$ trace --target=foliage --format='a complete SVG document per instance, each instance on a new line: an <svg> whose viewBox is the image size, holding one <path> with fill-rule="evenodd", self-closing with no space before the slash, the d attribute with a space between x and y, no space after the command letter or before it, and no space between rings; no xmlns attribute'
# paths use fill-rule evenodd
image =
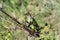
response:
<svg viewBox="0 0 60 40"><path fill-rule="evenodd" d="M25 15L27 12L31 12L29 13L33 16L31 17L34 17L40 27L44 27L45 28L45 29L39 30L42 32L42 31L46 31L44 30L47 29L48 29L49 33L45 33L43 32L42 34L41 33L39 38L35 37L34 40L40 40L38 39L45 40L55 40L53 39L58 40L60 39L60 36L57 35L60 35L60 28L59 30L60 26L60 18L59 20L60 14L60 0L0 0L0 2L3 2L3 10L13 17L14 18L15 18L20 22L24 24L25 24ZM17 23L10 18L6 15L4 13L0 12L0 40L26 40L27 33L25 33L24 29L22 30L18 29L20 28ZM45 23L49 23L47 24L50 25L50 30L49 27L46 27L46 28L45 27ZM25 34L26 34L26 35L25 36Z"/></svg>

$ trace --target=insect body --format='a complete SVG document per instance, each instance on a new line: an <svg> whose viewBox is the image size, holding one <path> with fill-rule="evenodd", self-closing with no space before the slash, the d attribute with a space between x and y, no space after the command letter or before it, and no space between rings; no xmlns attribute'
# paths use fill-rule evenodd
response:
<svg viewBox="0 0 60 40"><path fill-rule="evenodd" d="M36 32L36 35L40 36L38 35L39 33L40 28L37 22L31 15L27 14L26 18L26 22L29 24L27 25L29 29L30 28L35 34Z"/></svg>

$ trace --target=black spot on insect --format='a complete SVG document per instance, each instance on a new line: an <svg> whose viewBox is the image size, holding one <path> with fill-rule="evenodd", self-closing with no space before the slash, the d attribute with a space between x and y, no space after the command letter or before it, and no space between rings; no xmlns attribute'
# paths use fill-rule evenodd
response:
<svg viewBox="0 0 60 40"><path fill-rule="evenodd" d="M36 34L37 37L40 37L39 34Z"/></svg>
<svg viewBox="0 0 60 40"><path fill-rule="evenodd" d="M45 26L49 25L47 24L49 23L45 23Z"/></svg>
<svg viewBox="0 0 60 40"><path fill-rule="evenodd" d="M37 2L36 6L38 7L39 5Z"/></svg>

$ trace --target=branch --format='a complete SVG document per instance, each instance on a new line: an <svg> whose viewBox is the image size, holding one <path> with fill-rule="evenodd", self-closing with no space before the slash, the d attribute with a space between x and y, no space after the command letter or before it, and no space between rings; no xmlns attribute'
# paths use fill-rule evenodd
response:
<svg viewBox="0 0 60 40"><path fill-rule="evenodd" d="M0 9L0 11L4 13L6 15L13 20L18 24L19 24L19 27L21 27L26 30L28 32L29 32L30 35L34 36L34 33L25 25L24 25L18 21L18 20L14 18L4 11L5 10ZM21 25L22 25L23 26L21 26Z"/></svg>

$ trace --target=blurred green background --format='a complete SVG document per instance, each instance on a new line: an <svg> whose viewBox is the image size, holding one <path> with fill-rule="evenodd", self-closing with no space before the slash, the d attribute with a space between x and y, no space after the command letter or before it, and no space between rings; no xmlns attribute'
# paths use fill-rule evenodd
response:
<svg viewBox="0 0 60 40"><path fill-rule="evenodd" d="M50 30L49 33L50 34L43 34L45 33L41 34L40 33L41 37L37 38L38 37L35 37L31 40L40 40L38 39L45 40L60 40L60 0L0 0L0 3L4 4L3 5L3 10L8 13L8 14L14 18L15 18L20 22L24 24L25 24L25 15L23 14L25 14L29 11L30 12L32 16L36 16L34 17L37 22L39 26L44 26L44 25L46 22L50 24L48 25L51 25L51 29L48 30ZM22 30L19 29L18 24L17 24L10 18L4 14L5 13L0 12L0 40L28 40L26 39L27 35L27 34L24 29ZM16 28L16 30L12 30L14 29ZM11 30L9 30L10 28ZM42 30L41 29L41 31L42 31ZM42 39L43 38L45 39Z"/></svg>

